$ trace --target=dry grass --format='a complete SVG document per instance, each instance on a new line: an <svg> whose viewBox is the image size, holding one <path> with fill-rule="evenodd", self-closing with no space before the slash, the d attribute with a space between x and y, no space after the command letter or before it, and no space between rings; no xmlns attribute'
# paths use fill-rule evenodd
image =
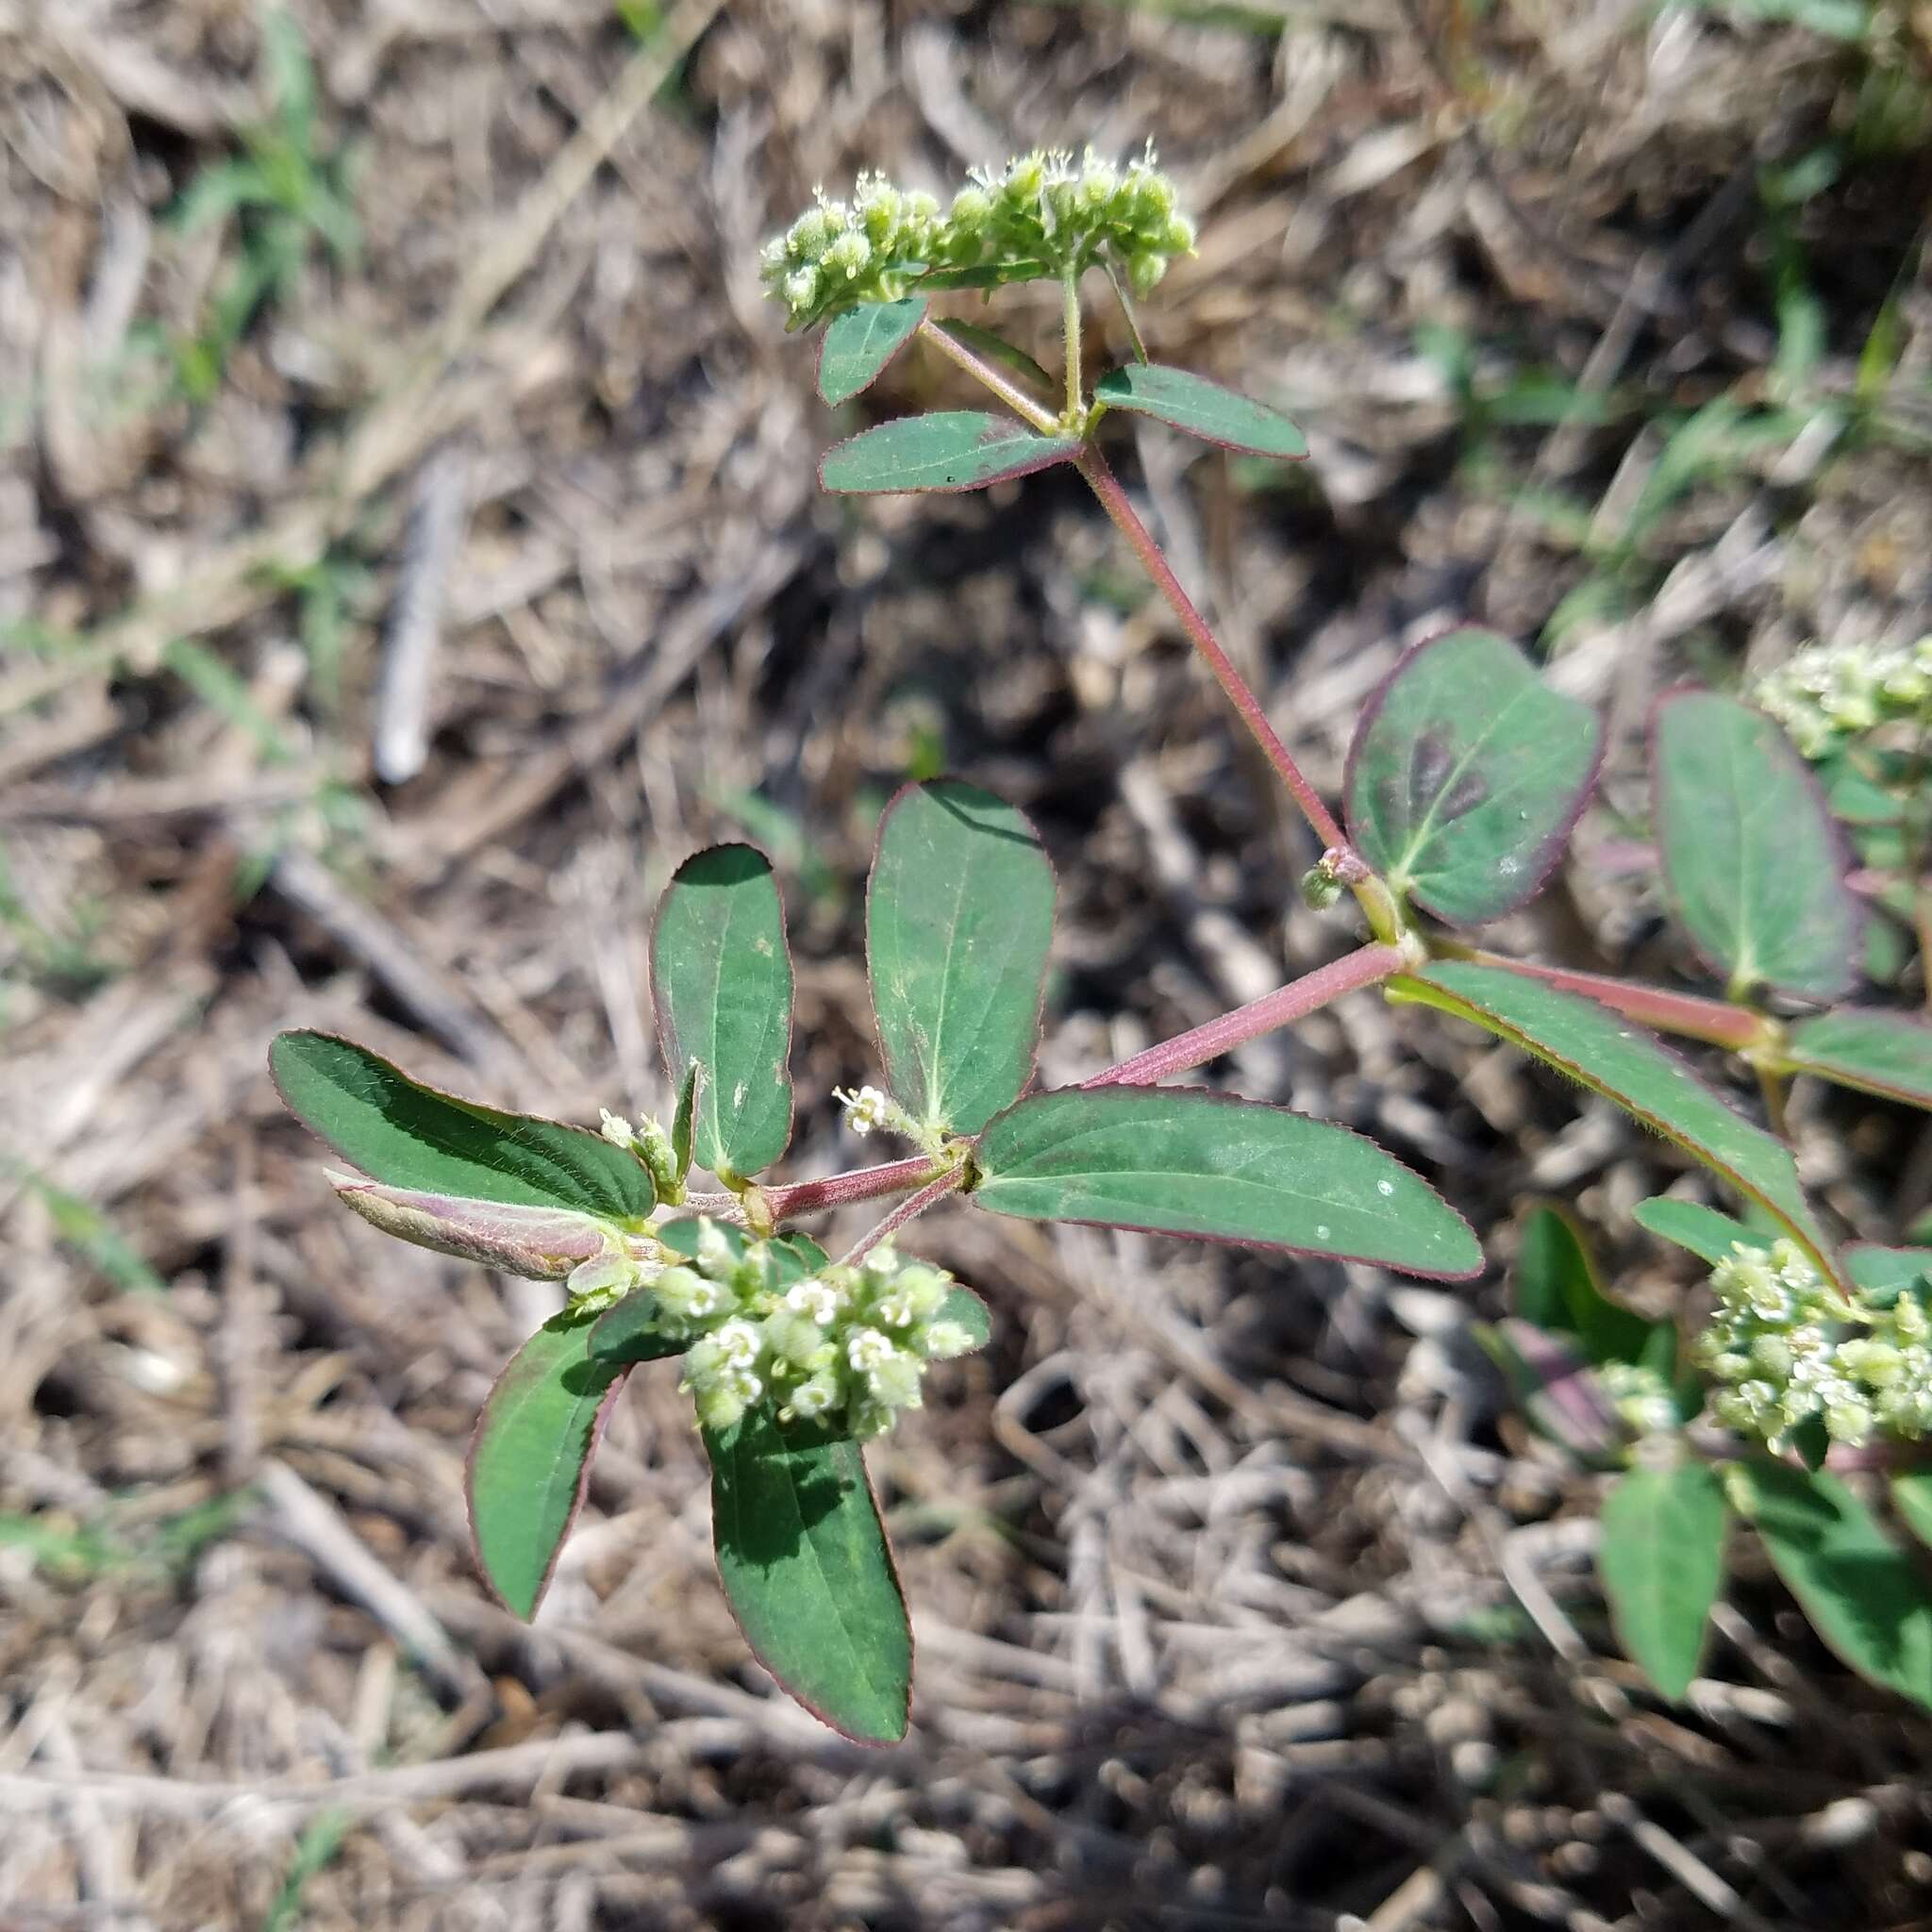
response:
<svg viewBox="0 0 1932 1932"><path fill-rule="evenodd" d="M466 1557L459 1466L467 1425L499 1362L545 1310L529 1288L389 1243L337 1211L262 1070L277 1027L331 1025L449 1085L571 1118L663 1102L641 996L644 914L675 862L765 802L798 941L802 1174L846 1158L827 1092L870 1064L855 898L878 803L927 744L1037 817L1063 881L1047 1077L1074 1076L1341 948L1342 924L1280 911L1308 854L1089 503L1050 476L978 497L846 508L817 496L810 356L758 302L751 249L810 189L873 160L932 180L1040 140L1159 141L1204 219L1204 246L1151 308L1153 346L1292 406L1316 459L1281 489L1142 436L1137 483L1317 779L1332 791L1355 708L1404 641L1464 611L1532 636L1578 584L1556 674L1611 708L1610 806L1634 807L1646 697L1671 676L1821 636L1917 634L1932 599L1923 141L1852 160L1797 218L1828 332L1795 428L1732 444L1650 515L1672 409L1784 407L1756 173L1846 130L1862 92L1924 86L1927 30L1909 8L1863 48L1711 10L1574 0L1248 2L1234 27L1114 7L683 3L665 32L696 44L671 84L604 8L564 0L299 6L319 75L319 151L345 147L362 245L343 265L309 248L198 404L175 392L164 344L200 332L246 243L235 223L182 234L161 213L265 111L255 16L230 0L0 0L0 828L6 862L0 1200L0 1925L25 1927L1900 1927L1932 1919L1931 1726L1842 1674L1767 1583L1746 1576L1689 1708L1658 1707L1609 1644L1591 1574L1590 1490L1509 1422L1466 1330L1498 1288L1452 1294L1139 1239L936 1216L922 1240L992 1302L996 1340L873 1458L898 1533L922 1656L913 1740L866 1755L798 1716L746 1661L710 1574L701 1457L669 1376L634 1377L552 1600L531 1632L487 1606ZM1654 1144L1462 1036L1358 1000L1239 1057L1231 1082L1374 1131L1498 1232L1528 1193L1559 1192L1610 1229L1670 1172ZM1929 1145L1895 1113L1808 1097L1797 1124L1808 1177L1869 1233L1890 1233L1932 1193ZM1674 965L1644 903L1578 869L1511 936L1557 957ZM1506 420L1524 371L1581 383L1570 421ZM868 412L952 393L946 372L909 358ZM1630 1242L1624 1285L1665 1304L1684 1278ZM1859 389L1858 356L1890 296L1897 363ZM1444 330L1471 344L1476 408L1443 377ZM1580 504L1595 550L1540 503Z"/></svg>

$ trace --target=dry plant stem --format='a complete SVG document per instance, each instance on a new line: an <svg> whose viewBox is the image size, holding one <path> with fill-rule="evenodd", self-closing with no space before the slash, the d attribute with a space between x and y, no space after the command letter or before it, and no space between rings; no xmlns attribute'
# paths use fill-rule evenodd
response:
<svg viewBox="0 0 1932 1932"><path fill-rule="evenodd" d="M1702 1041L1739 1052L1774 1043L1775 1025L1763 1015L1731 1004L1589 973L1549 967L1441 940L1433 940L1430 948L1435 955L1502 967L1565 991L1581 994L1657 1030Z"/></svg>
<svg viewBox="0 0 1932 1932"><path fill-rule="evenodd" d="M1193 646L1208 665L1223 691L1325 848L1347 850L1346 836L1269 722L1261 705L1180 584L1165 556L1140 518L1100 451L1090 442L1074 461L1175 615Z"/></svg>
<svg viewBox="0 0 1932 1932"><path fill-rule="evenodd" d="M918 332L921 338L978 381L1042 435L1058 435L1062 432L1058 419L1031 395L993 366L941 329L929 314L921 320Z"/></svg>
<svg viewBox="0 0 1932 1932"><path fill-rule="evenodd" d="M1247 1005L1144 1051L1086 1080L1083 1088L1150 1084L1171 1074L1193 1069L1260 1035L1298 1020L1345 993L1379 982L1403 970L1409 962L1402 947L1375 942L1360 948Z"/></svg>
<svg viewBox="0 0 1932 1932"><path fill-rule="evenodd" d="M940 1175L897 1207L841 1257L840 1265L854 1265L874 1247L891 1237L894 1232L960 1188L967 1175L963 1163Z"/></svg>

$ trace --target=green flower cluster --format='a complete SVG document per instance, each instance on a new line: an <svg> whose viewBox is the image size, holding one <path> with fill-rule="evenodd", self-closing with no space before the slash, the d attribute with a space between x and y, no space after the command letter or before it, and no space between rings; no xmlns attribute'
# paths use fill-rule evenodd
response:
<svg viewBox="0 0 1932 1932"><path fill-rule="evenodd" d="M1614 1361L1602 1363L1595 1372L1604 1394L1624 1427L1640 1436L1670 1432L1677 1427L1680 1419L1676 1398L1668 1379L1653 1368L1642 1364Z"/></svg>
<svg viewBox="0 0 1932 1932"><path fill-rule="evenodd" d="M1893 722L1923 716L1932 703L1932 634L1908 646L1886 648L1862 644L1809 646L1755 682L1752 699L1782 725L1807 758L1823 758L1844 740Z"/></svg>
<svg viewBox="0 0 1932 1932"><path fill-rule="evenodd" d="M1698 1357L1720 1385L1712 1399L1713 1414L1727 1427L1780 1450L1793 1428L1817 1418L1833 1441L1859 1445L1878 1431L1911 1441L1932 1434L1932 1314L1918 1294L1907 1291L1887 1306L1857 1291L1847 1294L1825 1280L1794 1242L1780 1240L1767 1252L1738 1243L1710 1277L1721 1306L1697 1346Z"/></svg>
<svg viewBox="0 0 1932 1932"><path fill-rule="evenodd" d="M921 1383L928 1362L966 1354L974 1344L970 1330L942 1313L954 1280L942 1270L900 1257L883 1243L856 1266L836 1265L784 1289L776 1288L771 1243L751 1241L737 1255L715 1224L701 1219L695 1257L662 1271L651 1283L659 1332L688 1341L682 1387L693 1396L701 1424L713 1430L731 1426L758 1403L770 1403L779 1421L816 1420L861 1439L883 1433L900 1409L921 1406Z"/></svg>
<svg viewBox="0 0 1932 1932"><path fill-rule="evenodd" d="M988 284L1058 276L1107 257L1120 262L1136 291L1145 293L1160 279L1173 257L1193 249L1195 227L1178 209L1174 183L1155 166L1152 149L1122 169L1089 150L1076 161L1070 152L1041 150L1011 159L1002 171L974 170L943 215L931 194L899 189L875 173L860 175L849 203L816 194L813 206L763 249L760 267L767 292L786 305L791 328L802 327L858 303L899 299L924 275L947 273Z"/></svg>

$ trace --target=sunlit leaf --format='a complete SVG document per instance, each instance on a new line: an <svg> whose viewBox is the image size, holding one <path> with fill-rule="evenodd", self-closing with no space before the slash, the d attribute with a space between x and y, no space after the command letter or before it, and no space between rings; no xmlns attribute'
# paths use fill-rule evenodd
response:
<svg viewBox="0 0 1932 1932"><path fill-rule="evenodd" d="M1847 1008L1801 1020L1789 1026L1782 1060L1790 1070L1813 1074L1839 1084L1932 1110L1932 1024L1906 1013L1879 1009Z"/></svg>
<svg viewBox="0 0 1932 1932"><path fill-rule="evenodd" d="M1200 440L1245 454L1286 459L1306 458L1308 446L1298 428L1283 414L1208 379L1179 369L1150 363L1135 363L1105 375L1095 386L1095 399L1106 407L1142 413Z"/></svg>
<svg viewBox="0 0 1932 1932"><path fill-rule="evenodd" d="M1618 1479L1602 1505L1598 1566L1619 1643L1665 1698L1681 1701L1697 1671L1704 1650L1709 1614L1722 1582L1727 1506L1717 1473L1704 1463L1685 1461L1666 1470L1634 1466Z"/></svg>
<svg viewBox="0 0 1932 1932"><path fill-rule="evenodd" d="M1690 1252L1713 1267L1730 1258L1732 1248L1740 1242L1750 1248L1769 1248L1773 1238L1707 1206L1667 1197L1657 1197L1637 1204L1632 1216L1644 1229Z"/></svg>
<svg viewBox="0 0 1932 1932"><path fill-rule="evenodd" d="M972 1198L988 1209L1020 1218L1084 1222L1365 1260L1433 1278L1463 1279L1481 1271L1483 1252L1467 1224L1426 1183L1374 1143L1337 1125L1274 1108L1200 1091L1114 1088L1054 1091L1024 1099L988 1124L975 1154L981 1178Z"/></svg>
<svg viewBox="0 0 1932 1932"><path fill-rule="evenodd" d="M1350 751L1344 785L1350 836L1363 858L1392 885L1450 924L1474 924L1499 917L1532 897L1552 872L1594 782L1602 741L1602 724L1591 708L1547 687L1516 645L1484 629L1461 629L1424 642L1404 657L1363 710Z"/></svg>
<svg viewBox="0 0 1932 1932"><path fill-rule="evenodd" d="M819 391L827 405L840 405L871 385L919 326L929 306L924 297L908 297L900 301L863 304L837 314L827 325L821 345L818 377Z"/></svg>
<svg viewBox="0 0 1932 1932"><path fill-rule="evenodd" d="M1656 822L1671 908L1704 958L1726 980L1742 987L1766 986L1822 1000L1840 996L1852 986L1863 924L1863 910L1846 885L1840 837L1809 769L1777 724L1734 699L1703 691L1682 690L1668 693L1657 708L1653 762Z"/></svg>
<svg viewBox="0 0 1932 1932"><path fill-rule="evenodd" d="M1011 418L977 411L939 411L900 419L874 427L831 448L821 460L820 478L825 491L840 493L964 491L1029 474L1072 458L1080 447L1077 438L1041 436Z"/></svg>

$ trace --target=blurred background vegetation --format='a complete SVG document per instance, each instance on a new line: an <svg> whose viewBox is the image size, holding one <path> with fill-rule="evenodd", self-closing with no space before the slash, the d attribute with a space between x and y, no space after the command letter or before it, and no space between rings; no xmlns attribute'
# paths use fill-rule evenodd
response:
<svg viewBox="0 0 1932 1932"><path fill-rule="evenodd" d="M346 1226L263 1077L268 1037L296 1023L347 1030L442 1085L573 1119L664 1105L643 994L643 912L694 845L750 835L782 868L799 955L800 1174L849 1162L828 1091L871 1073L858 892L878 807L902 779L957 769L1031 812L1060 866L1062 910L1043 1075L1068 1080L1341 951L1348 929L1293 904L1309 852L1077 481L1044 476L973 497L837 504L815 491L815 457L841 430L957 393L953 373L915 355L835 419L757 284L757 243L864 164L935 189L1035 143L1159 148L1203 233L1143 313L1150 348L1290 409L1314 458L1285 470L1120 428L1122 465L1284 731L1332 796L1356 709L1404 644L1465 616L1518 636L1611 719L1607 783L1568 872L1507 937L1553 959L1677 974L1644 862L1643 724L1654 693L1685 675L1729 688L1811 641L1904 642L1932 627L1932 11L1917 0L0 0L0 1920L13 1925L884 1927L1902 1927L1932 1922L1931 1727L1844 1674L1765 1577L1745 1575L1688 1708L1658 1707L1614 1651L1591 1574L1590 1486L1525 1437L1468 1330L1496 1307L1524 1202L1557 1193L1597 1227L1622 1292L1668 1312L1690 1279L1627 1220L1678 1168L1626 1124L1453 1031L1357 1001L1210 1075L1365 1128L1428 1173L1490 1237L1493 1277L1464 1292L1087 1231L922 1223L930 1249L991 1302L996 1341L874 1457L915 1603L922 1676L913 1743L868 1757L793 1716L744 1661L709 1573L701 1459L671 1386L636 1378L542 1624L526 1634L483 1602L460 1526L464 1432L497 1365L545 1309L536 1291ZM1932 1200L1932 1140L1883 1102L1801 1092L1792 1125L1808 1180L1868 1234L1897 1236ZM1013 329L1050 341L1052 291L1006 305Z"/></svg>

